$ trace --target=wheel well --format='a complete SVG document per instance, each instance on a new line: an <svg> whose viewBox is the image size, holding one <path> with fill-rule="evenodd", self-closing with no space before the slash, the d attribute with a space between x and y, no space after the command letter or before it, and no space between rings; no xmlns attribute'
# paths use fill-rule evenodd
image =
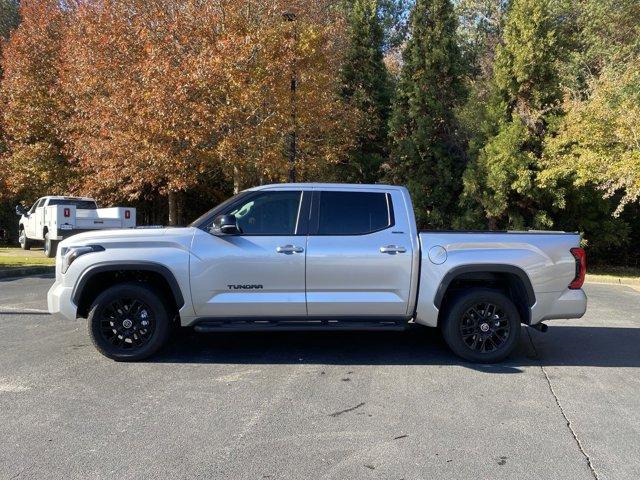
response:
<svg viewBox="0 0 640 480"><path fill-rule="evenodd" d="M100 271L92 275L80 285L81 291L74 295L78 307L77 316L84 318L88 317L89 310L93 302L97 297L101 293L108 288L120 283L131 282L138 282L148 285L157 290L163 299L167 300L171 313L175 315L176 321L179 309L183 303L181 298L177 299L173 289L169 282L164 275L157 271L141 269L114 270Z"/></svg>
<svg viewBox="0 0 640 480"><path fill-rule="evenodd" d="M518 310L522 322L528 324L530 323L531 312L530 308L535 302L535 297L531 299L532 293L531 285L526 285L521 276L513 272L474 271L474 272L461 273L450 280L442 296L439 307L439 316L438 323L440 323L440 315L447 311L448 307L457 294L463 291L474 287L495 289L501 292L511 299Z"/></svg>
<svg viewBox="0 0 640 480"><path fill-rule="evenodd" d="M43 239L46 234L47 232L48 234L48 227L45 226L43 229Z"/></svg>

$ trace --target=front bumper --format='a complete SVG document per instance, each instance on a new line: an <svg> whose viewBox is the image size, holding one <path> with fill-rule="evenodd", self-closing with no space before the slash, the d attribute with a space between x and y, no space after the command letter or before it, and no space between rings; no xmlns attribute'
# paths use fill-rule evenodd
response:
<svg viewBox="0 0 640 480"><path fill-rule="evenodd" d="M59 313L68 319L72 320L76 320L77 307L73 302L71 297L72 297L73 288L64 285L57 280L56 281L49 290L47 296L48 311L52 314Z"/></svg>

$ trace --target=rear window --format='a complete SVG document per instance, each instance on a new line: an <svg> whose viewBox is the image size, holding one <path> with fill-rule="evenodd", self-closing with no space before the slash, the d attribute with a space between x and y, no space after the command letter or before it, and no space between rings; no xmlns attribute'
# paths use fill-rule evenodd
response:
<svg viewBox="0 0 640 480"><path fill-rule="evenodd" d="M70 199L50 199L48 204L49 206L62 205L67 205L74 206L78 209L93 210L98 209L95 201L86 200Z"/></svg>
<svg viewBox="0 0 640 480"><path fill-rule="evenodd" d="M393 223L391 200L388 194L373 192L344 192L324 191L320 193L318 235L357 235L370 233L390 227Z"/></svg>

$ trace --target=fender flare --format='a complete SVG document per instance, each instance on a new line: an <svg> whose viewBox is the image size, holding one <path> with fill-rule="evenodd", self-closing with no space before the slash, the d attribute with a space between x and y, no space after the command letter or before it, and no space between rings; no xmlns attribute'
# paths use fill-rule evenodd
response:
<svg viewBox="0 0 640 480"><path fill-rule="evenodd" d="M185 302L179 285L173 273L165 266L154 262L142 261L129 261L125 263L116 261L114 262L101 262L84 269L74 287L71 298L74 304L78 305L83 291L89 280L97 274L112 271L127 271L136 270L149 271L160 274L167 282L175 298L178 309L182 308Z"/></svg>
<svg viewBox="0 0 640 480"><path fill-rule="evenodd" d="M522 268L508 264L472 264L457 266L448 271L443 278L439 285L434 298L434 305L440 310L441 303L448 288L452 281L457 277L463 274L470 273L507 273L515 275L520 279L524 288L527 299L529 309L536 303L535 293L529 277Z"/></svg>

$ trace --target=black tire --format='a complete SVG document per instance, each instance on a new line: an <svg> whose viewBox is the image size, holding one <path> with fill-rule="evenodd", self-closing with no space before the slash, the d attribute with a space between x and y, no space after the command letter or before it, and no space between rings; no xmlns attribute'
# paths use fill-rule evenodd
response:
<svg viewBox="0 0 640 480"><path fill-rule="evenodd" d="M517 308L507 296L497 290L478 288L473 288L455 297L447 306L441 327L444 339L454 353L464 359L476 363L493 363L500 362L510 354L518 343L521 326L520 318Z"/></svg>
<svg viewBox="0 0 640 480"><path fill-rule="evenodd" d="M100 353L109 358L119 361L137 361L150 357L163 347L168 340L171 328L170 310L159 294L152 288L147 285L138 283L124 283L110 287L99 295L92 304L88 316L88 331L94 345Z"/></svg>
<svg viewBox="0 0 640 480"><path fill-rule="evenodd" d="M57 249L59 241L54 240L50 239L49 233L47 231L44 236L44 253L48 258L52 258L56 256Z"/></svg>
<svg viewBox="0 0 640 480"><path fill-rule="evenodd" d="M24 228L19 231L19 241L20 245L23 250L30 250L30 249L32 245L30 240L26 237L26 233L24 229Z"/></svg>

